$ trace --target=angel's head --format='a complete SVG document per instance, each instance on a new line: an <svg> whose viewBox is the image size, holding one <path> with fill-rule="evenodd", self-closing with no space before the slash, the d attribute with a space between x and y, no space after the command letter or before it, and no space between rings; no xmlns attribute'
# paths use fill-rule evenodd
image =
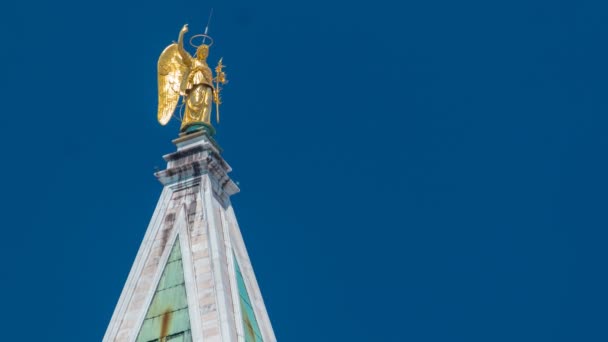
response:
<svg viewBox="0 0 608 342"><path fill-rule="evenodd" d="M201 44L197 49L196 54L196 58L200 60L204 60L208 57L209 51L209 45Z"/></svg>

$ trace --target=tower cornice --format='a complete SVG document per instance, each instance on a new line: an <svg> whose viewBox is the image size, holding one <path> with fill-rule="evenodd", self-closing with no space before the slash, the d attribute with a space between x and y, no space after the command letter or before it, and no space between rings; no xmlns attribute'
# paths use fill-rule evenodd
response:
<svg viewBox="0 0 608 342"><path fill-rule="evenodd" d="M154 173L158 180L164 185L176 189L192 185L200 182L200 177L205 174L209 175L212 185L214 193L218 198L222 204L227 205L230 196L241 191L228 174L232 169L224 159L220 156L221 151L216 142L204 131L200 131L195 133L189 134L176 139L172 142L177 146L177 151L163 156L167 164L167 169Z"/></svg>

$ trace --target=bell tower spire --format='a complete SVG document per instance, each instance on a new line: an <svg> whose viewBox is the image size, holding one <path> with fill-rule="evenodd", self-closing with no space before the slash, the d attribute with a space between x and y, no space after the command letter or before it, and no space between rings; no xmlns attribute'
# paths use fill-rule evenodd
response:
<svg viewBox="0 0 608 342"><path fill-rule="evenodd" d="M138 342L160 341L272 342L276 340L229 197L240 190L228 175L231 168L221 156L218 146L206 130L200 130L173 140L178 150L163 157L167 162L167 168L154 174L164 187L157 205L105 335L103 341Z"/></svg>
<svg viewBox="0 0 608 342"><path fill-rule="evenodd" d="M164 125L170 119L180 96L179 88L185 84L185 106L189 106L193 120L182 126L180 137L174 140L176 151L164 156L167 168L154 174L163 186L163 190L103 339L104 342L277 342L275 337L236 218L230 197L240 191L229 175L231 168L221 156L221 151L213 137L214 130L209 121L210 102L219 92L219 84L226 82L220 63L214 85L205 69L195 69L201 59L184 67L175 61L182 58L179 45L172 44L163 53L159 62L159 121ZM186 25L180 34L180 42L187 29Z"/></svg>

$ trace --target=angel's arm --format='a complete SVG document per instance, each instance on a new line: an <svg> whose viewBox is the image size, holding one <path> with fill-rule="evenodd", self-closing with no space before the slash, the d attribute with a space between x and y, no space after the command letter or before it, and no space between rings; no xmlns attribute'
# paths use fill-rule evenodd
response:
<svg viewBox="0 0 608 342"><path fill-rule="evenodd" d="M177 45L178 45L178 50L185 64L186 63L189 67L191 63L191 57L188 52L184 49L183 42L183 38L185 33L188 32L188 26L186 23L181 30L179 34Z"/></svg>

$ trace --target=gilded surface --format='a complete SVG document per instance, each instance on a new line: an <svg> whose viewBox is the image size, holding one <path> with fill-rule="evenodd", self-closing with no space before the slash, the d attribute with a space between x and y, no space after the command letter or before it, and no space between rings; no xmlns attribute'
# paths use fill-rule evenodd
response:
<svg viewBox="0 0 608 342"><path fill-rule="evenodd" d="M199 124L211 125L212 102L216 102L216 112L219 121L220 85L226 83L226 78L221 60L216 68L216 76L214 80L212 72L206 62L209 52L210 45L202 44L198 46L194 58L184 49L183 40L188 28L186 24L179 33L178 42L170 45L165 49L159 58L158 65L158 91L159 97L158 120L161 125L166 125L172 117L181 96L183 107L182 123L181 127L182 131L192 125Z"/></svg>

